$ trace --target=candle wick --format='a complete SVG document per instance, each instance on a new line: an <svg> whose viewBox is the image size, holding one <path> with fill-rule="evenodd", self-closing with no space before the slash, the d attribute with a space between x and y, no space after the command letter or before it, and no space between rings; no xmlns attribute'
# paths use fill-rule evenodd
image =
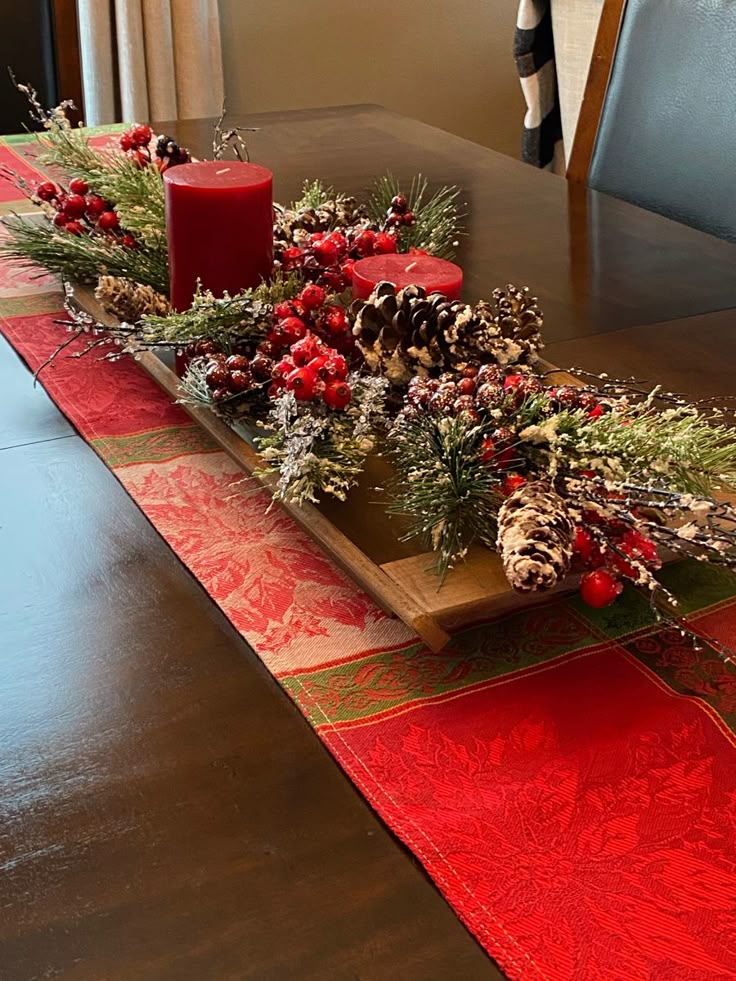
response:
<svg viewBox="0 0 736 981"><path fill-rule="evenodd" d="M406 267L405 272L410 272L419 264L415 261L410 264Z"/></svg>
<svg viewBox="0 0 736 981"><path fill-rule="evenodd" d="M230 171L232 169L228 167L223 169L216 171L216 175L221 175Z"/></svg>

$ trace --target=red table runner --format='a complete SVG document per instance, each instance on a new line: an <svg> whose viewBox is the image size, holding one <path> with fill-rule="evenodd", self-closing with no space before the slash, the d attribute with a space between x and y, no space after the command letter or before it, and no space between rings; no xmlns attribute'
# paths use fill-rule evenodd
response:
<svg viewBox="0 0 736 981"><path fill-rule="evenodd" d="M458 914L510 977L529 979L720 981L736 977L736 675L707 645L699 652L677 634L653 626L645 600L632 592L609 610L593 611L574 599L519 612L456 634L447 650L433 655L399 622L386 617L278 508L266 514L266 494L243 480L234 463L131 361L103 362L93 355L80 359L59 358L41 377L48 392L278 679L347 773L389 825L419 858ZM0 262L0 321L3 333L33 369L64 339L54 320L62 305L57 281L39 278ZM665 578L683 599L683 610L696 630L736 646L736 580L724 571L684 562L666 569ZM23 138L0 141L0 164L30 168ZM20 206L0 183L0 213Z"/></svg>

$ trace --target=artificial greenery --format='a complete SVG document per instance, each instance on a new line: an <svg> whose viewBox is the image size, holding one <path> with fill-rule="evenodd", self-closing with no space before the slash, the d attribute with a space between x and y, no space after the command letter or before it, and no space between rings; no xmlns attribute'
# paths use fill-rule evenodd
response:
<svg viewBox="0 0 736 981"><path fill-rule="evenodd" d="M285 391L275 398L267 421L268 435L257 439L258 448L266 465L257 475L272 478L274 499L301 505L307 502L316 503L322 493L345 501L348 492L357 482L363 470L366 456L373 451L385 421L384 406L386 382L380 378L352 373L349 378L352 394L351 402L345 410L333 411L318 403L297 401L292 392Z"/></svg>
<svg viewBox="0 0 736 981"><path fill-rule="evenodd" d="M414 213L416 220L414 225L402 227L398 239L399 251L407 252L413 249L423 250L432 255L447 259L453 258L458 244L458 238L463 232L458 204L459 188L445 186L430 195L428 180L419 174L413 178L408 192L404 192L399 181L390 173L375 182L368 204L369 215L379 224L384 223L394 197L404 194L410 210Z"/></svg>
<svg viewBox="0 0 736 981"><path fill-rule="evenodd" d="M501 502L498 473L483 462L480 448L488 429L460 416L443 416L430 413L410 413L401 415L391 433L390 454L396 473L392 486L391 513L409 515L414 520L405 538L418 537L437 554L437 571L441 580L455 563L462 559L473 542L480 542L494 548L497 528L497 514Z"/></svg>
<svg viewBox="0 0 736 981"><path fill-rule="evenodd" d="M111 275L147 285L164 295L168 294L169 285L166 252L144 246L132 249L125 247L104 234L94 231L78 236L56 228L52 224L12 214L3 220L10 234L7 241L0 245L0 253L30 267L42 267L67 279L86 284L96 284L100 275Z"/></svg>

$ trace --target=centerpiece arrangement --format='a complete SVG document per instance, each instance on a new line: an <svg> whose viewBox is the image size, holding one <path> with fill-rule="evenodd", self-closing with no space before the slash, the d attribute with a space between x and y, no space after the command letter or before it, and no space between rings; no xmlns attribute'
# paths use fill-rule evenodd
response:
<svg viewBox="0 0 736 981"><path fill-rule="evenodd" d="M173 139L138 124L121 135L118 147L94 147L84 130L71 128L63 105L47 113L28 89L35 122L41 123L40 160L52 177L34 187L8 173L44 213L44 221L13 215L4 254L61 274L67 284L68 327L74 337L88 332L90 350L104 346L104 357L149 357L168 348L177 354L180 400L191 408L206 409L254 441L259 453L258 474L293 513L330 498L347 501L377 455L389 464L382 505L402 523L402 534L434 553L437 590L478 547L498 553L510 588L526 596L569 584L593 607L610 606L628 583L647 592L657 613L674 619L677 602L656 577L664 559L674 553L733 568L736 563L736 511L727 498L736 486L736 448L731 410L711 401L693 403L673 393L575 371L566 374L542 361L543 314L530 290L506 285L474 305L461 300L462 270L451 261L462 231L458 189L446 187L432 191L420 176L405 189L391 175L378 180L363 202L315 181L305 184L301 198L288 206L272 205L270 171L244 160L237 131L215 141L212 161L197 161ZM104 319L78 298L80 284L93 288ZM240 160L224 159L226 146L234 143Z"/></svg>

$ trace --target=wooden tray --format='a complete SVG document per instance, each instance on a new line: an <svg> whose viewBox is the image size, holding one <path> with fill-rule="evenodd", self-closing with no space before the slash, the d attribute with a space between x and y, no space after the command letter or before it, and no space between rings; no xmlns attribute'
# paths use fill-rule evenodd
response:
<svg viewBox="0 0 736 981"><path fill-rule="evenodd" d="M465 562L449 572L441 588L434 569L437 558L414 541L401 541L406 525L400 518L388 516L377 488L384 486L390 474L389 464L381 458L369 458L360 484L351 491L347 501L326 500L318 505L280 504L291 516L385 611L402 619L436 653L449 642L448 630L490 616L545 601L554 593L519 595L512 590L505 576L499 555L482 546L471 547ZM185 410L249 476L262 465L258 453L246 440L208 408L184 404ZM141 366L174 401L180 397L178 377L155 353L145 351L138 360ZM74 293L79 306L103 325L113 325L116 321L102 309L91 291L77 286ZM556 383L580 385L580 381L563 372L555 372ZM578 585L575 577L570 577L553 593L571 592ZM256 478L267 486L273 481Z"/></svg>

